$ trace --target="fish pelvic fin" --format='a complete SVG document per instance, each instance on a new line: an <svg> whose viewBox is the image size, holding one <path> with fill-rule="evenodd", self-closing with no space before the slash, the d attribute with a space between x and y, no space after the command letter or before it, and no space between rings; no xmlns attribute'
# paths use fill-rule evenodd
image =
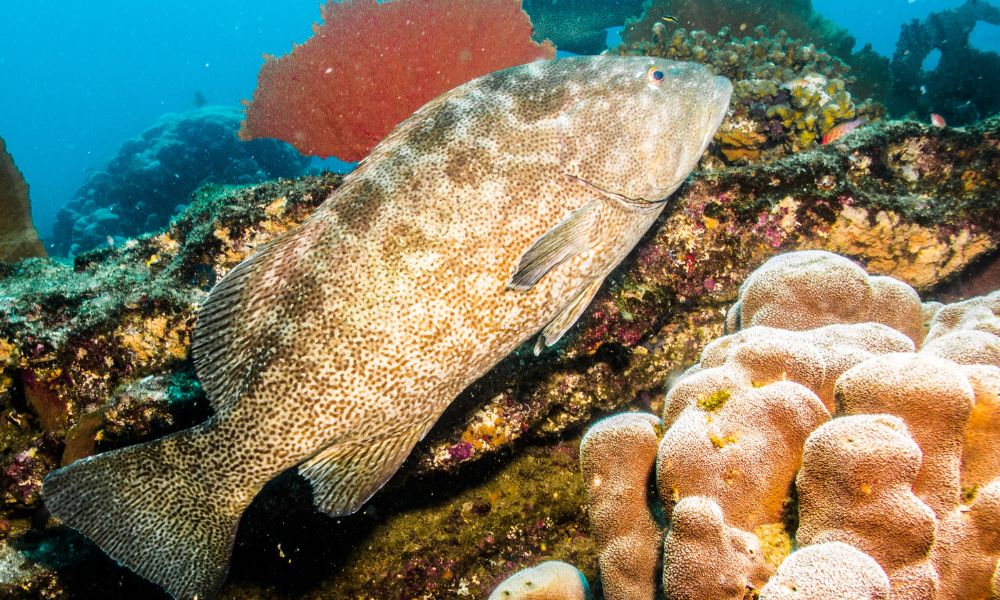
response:
<svg viewBox="0 0 1000 600"><path fill-rule="evenodd" d="M42 496L47 509L65 524L87 536L114 560L160 586L178 600L204 599L214 597L228 573L230 556L240 516L254 495L234 503L230 486L220 485L215 474L206 472L200 459L207 445L196 438L207 437L197 428L158 440L82 459L49 474L43 482Z"/></svg>
<svg viewBox="0 0 1000 600"><path fill-rule="evenodd" d="M534 347L534 354L538 356L544 348L552 345L561 339L564 335L575 323L586 310L602 285L604 279L596 279L585 286L569 303L540 333Z"/></svg>
<svg viewBox="0 0 1000 600"><path fill-rule="evenodd" d="M299 466L299 473L312 484L314 504L318 510L332 517L354 514L387 482L403 463L414 447L424 436L433 424L434 420L427 420L401 431L389 432L381 436L332 444Z"/></svg>

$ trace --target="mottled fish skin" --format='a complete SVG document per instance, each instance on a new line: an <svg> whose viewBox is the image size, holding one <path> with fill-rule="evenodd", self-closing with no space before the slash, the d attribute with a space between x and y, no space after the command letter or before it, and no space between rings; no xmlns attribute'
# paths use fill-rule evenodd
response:
<svg viewBox="0 0 1000 600"><path fill-rule="evenodd" d="M710 142L728 107L731 84L698 65L649 58L583 57L536 63L487 75L450 91L419 110L385 139L303 225L276 239L227 275L204 304L194 338L193 352L200 377L216 413L203 425L153 442L85 459L49 476L42 491L48 507L58 518L92 538L110 555L180 598L213 595L223 581L239 516L265 483L294 465L313 483L316 506L332 516L353 513L386 482L447 406L464 388L544 327L542 343L551 344L576 320L604 279L650 227Z"/></svg>

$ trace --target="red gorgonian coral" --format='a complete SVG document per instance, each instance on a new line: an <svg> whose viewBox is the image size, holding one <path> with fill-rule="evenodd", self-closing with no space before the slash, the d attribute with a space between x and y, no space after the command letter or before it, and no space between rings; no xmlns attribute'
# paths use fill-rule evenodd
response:
<svg viewBox="0 0 1000 600"><path fill-rule="evenodd" d="M456 86L489 72L555 56L555 48L549 41L539 45L531 39L532 26L528 15L521 10L521 0L396 0L380 3L373 0L348 0L342 3L330 1L322 9L323 24L315 24L313 37L284 57L265 56L252 102L248 103L240 138L247 140L267 136L288 141L304 154L337 157L347 161L360 160L398 124L429 100Z"/></svg>

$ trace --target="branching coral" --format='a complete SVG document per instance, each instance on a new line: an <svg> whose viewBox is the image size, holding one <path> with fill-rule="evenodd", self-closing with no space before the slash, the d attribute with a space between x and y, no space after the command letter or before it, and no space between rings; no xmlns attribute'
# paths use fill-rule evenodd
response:
<svg viewBox="0 0 1000 600"><path fill-rule="evenodd" d="M644 54L705 63L734 82L731 116L723 123L716 135L719 150L726 160L739 162L769 160L818 144L822 136L838 124L853 119L876 120L882 113L881 106L873 102L860 102L848 91L854 82L847 64L811 43L791 38L782 30L772 37L765 26L760 26L750 31L737 31L725 26L714 35L701 30L691 31L682 28L671 31L661 22L652 29L652 37L639 37L618 50L623 53Z"/></svg>
<svg viewBox="0 0 1000 600"><path fill-rule="evenodd" d="M0 221L0 261L12 261L28 257L45 256L45 252L32 222L28 188L23 176L14 164L13 159L7 151L5 141L0 137L0 213L3 217Z"/></svg>
<svg viewBox="0 0 1000 600"><path fill-rule="evenodd" d="M266 57L252 102L248 103L246 119L240 132L241 138L274 137L289 142L306 155L336 156L347 161L359 160L390 131L424 103L454 87L489 72L554 56L555 49L550 43L538 44L531 40L531 22L521 8L521 1L471 2L464 0L399 0L381 3L374 0L349 0L345 2L329 1L322 9L323 24L314 26L314 36L282 58Z"/></svg>

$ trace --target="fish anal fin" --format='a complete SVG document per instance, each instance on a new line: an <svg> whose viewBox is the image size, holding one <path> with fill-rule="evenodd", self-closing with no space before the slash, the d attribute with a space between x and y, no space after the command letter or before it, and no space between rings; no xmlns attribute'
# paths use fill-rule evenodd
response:
<svg viewBox="0 0 1000 600"><path fill-rule="evenodd" d="M570 302L542 331L538 336L534 350L535 355L539 354L543 348L555 344L575 323L586 310L602 285L604 279L595 279L580 291Z"/></svg>
<svg viewBox="0 0 1000 600"><path fill-rule="evenodd" d="M535 241L531 247L520 257L517 267L507 286L512 289L527 290L533 286L547 273L565 260L590 249L599 221L598 207L602 204L600 200L594 200L573 212Z"/></svg>
<svg viewBox="0 0 1000 600"><path fill-rule="evenodd" d="M352 514L358 511L396 472L429 428L432 422L426 421L405 430L378 437L333 444L298 466L299 473L312 484L314 504L317 509L332 517Z"/></svg>

